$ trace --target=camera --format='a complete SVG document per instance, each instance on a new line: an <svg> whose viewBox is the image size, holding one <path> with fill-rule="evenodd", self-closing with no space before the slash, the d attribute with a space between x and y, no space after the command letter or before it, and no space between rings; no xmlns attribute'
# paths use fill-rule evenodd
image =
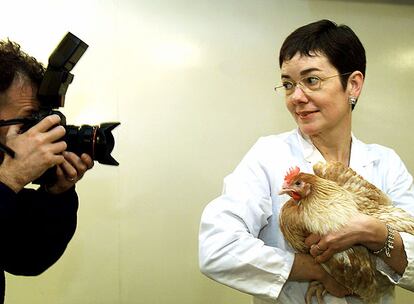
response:
<svg viewBox="0 0 414 304"><path fill-rule="evenodd" d="M40 110L32 116L30 124L24 126L25 128L30 127L37 123L45 117L52 114L58 114L61 118L61 124L66 128L66 133L64 140L68 146L67 150L78 154L87 153L95 160L102 164L113 165L115 166L120 164L109 154L112 152L115 142L111 131L121 123L117 122L111 122L103 123L99 126L81 125L83 126L66 125L66 119L62 113L53 109L64 106L66 92L69 85L73 80L74 76L70 72L89 46L69 31L49 57L48 65L38 91L38 97L40 104Z"/></svg>
<svg viewBox="0 0 414 304"><path fill-rule="evenodd" d="M67 89L72 82L74 77L70 72L82 56L89 46L69 31L49 57L48 64L38 90L38 98L40 105L39 110L28 118L18 118L5 121L0 121L0 126L16 124L24 124L21 128L21 132L25 132L33 126L49 115L56 114L60 116L62 121L59 123L65 127L66 133L63 139L67 144L67 150L78 154L87 153L95 160L102 164L117 166L119 164L111 155L115 142L111 131L121 123L117 122L109 122L103 123L98 126L85 125L79 126L71 125L67 125L65 115L56 109L64 106ZM37 180L33 182L37 184L50 183L55 176L55 168L51 168L42 176ZM14 151L0 142L0 149L14 158Z"/></svg>

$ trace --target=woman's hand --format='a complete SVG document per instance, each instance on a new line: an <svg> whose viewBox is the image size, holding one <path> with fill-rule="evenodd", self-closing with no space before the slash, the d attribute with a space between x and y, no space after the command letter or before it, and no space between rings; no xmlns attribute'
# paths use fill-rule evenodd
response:
<svg viewBox="0 0 414 304"><path fill-rule="evenodd" d="M333 277L329 275L319 263L316 263L314 258L308 254L296 253L290 274L288 280L291 281L307 282L316 281L320 282L326 290L328 292L334 296L339 297L343 297L352 293L349 290L337 282Z"/></svg>
<svg viewBox="0 0 414 304"><path fill-rule="evenodd" d="M306 238L305 243L310 249L310 254L315 258L315 262L322 263L330 259L335 253L343 251L355 245L360 245L364 246L371 251L376 251L382 248L386 241L388 233L385 223L376 218L363 214L358 214L346 225L341 229L336 232L329 233L323 236L312 234ZM407 258L402 239L399 233L395 231L394 236L394 242L391 257L388 257L383 253L377 255L395 271L402 276L407 266Z"/></svg>
<svg viewBox="0 0 414 304"><path fill-rule="evenodd" d="M381 229L381 223L376 219L370 216L363 214L359 214L348 221L350 222L338 231L329 233L323 236L312 234L306 238L305 243L310 249L310 253L318 263L322 263L330 259L335 253L343 251L357 244L366 246L370 250L378 250L378 243L383 245L383 240L377 241L372 240L381 239L381 235L384 233Z"/></svg>

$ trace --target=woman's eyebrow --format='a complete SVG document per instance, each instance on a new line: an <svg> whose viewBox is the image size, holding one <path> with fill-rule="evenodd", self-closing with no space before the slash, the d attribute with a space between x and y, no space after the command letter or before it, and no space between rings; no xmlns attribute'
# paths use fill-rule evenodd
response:
<svg viewBox="0 0 414 304"><path fill-rule="evenodd" d="M302 76L306 75L313 72L318 71L318 72L322 71L321 69L317 68L312 67L314 68L309 68L301 71L300 74ZM287 74L281 74L281 78L292 78Z"/></svg>
<svg viewBox="0 0 414 304"><path fill-rule="evenodd" d="M321 69L317 68L310 68L303 70L300 72L300 76L301 74L302 76L308 74L312 72L319 71L321 71Z"/></svg>

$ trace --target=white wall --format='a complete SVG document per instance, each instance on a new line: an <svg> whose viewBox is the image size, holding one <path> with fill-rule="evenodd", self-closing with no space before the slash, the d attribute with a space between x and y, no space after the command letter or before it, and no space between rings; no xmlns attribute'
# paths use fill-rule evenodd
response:
<svg viewBox="0 0 414 304"><path fill-rule="evenodd" d="M279 78L277 55L283 39L298 26L324 17L350 25L360 37L367 50L368 64L366 86L354 114L354 133L364 141L381 143L396 149L413 173L414 167L412 130L414 69L414 5L380 3L375 1L283 0L214 0L206 1L162 0L20 1L1 3L0 38L8 37L21 43L23 48L45 63L52 50L68 30L72 32L91 46L73 70L75 79L68 92L64 111L69 123L77 124L121 121L122 125L115 130L116 146L113 154L121 163L120 167L97 165L77 187L81 200L78 229L64 256L47 272L36 278L7 277L7 303L110 304L116 303L191 304L249 303L250 297L213 282L201 275L198 270L197 249L198 224L203 207L221 192L222 178L231 171L258 137L291 129L294 125L284 106L282 98L275 95L273 88ZM413 298L411 294L398 292L399 299Z"/></svg>

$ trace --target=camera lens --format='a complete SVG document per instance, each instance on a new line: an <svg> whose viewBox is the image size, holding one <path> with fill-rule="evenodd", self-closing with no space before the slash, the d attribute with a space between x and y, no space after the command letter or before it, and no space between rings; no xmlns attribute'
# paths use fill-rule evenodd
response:
<svg viewBox="0 0 414 304"><path fill-rule="evenodd" d="M112 152L115 143L114 138L111 132L114 128L120 124L119 122L113 122L109 123L103 123L99 126L81 125L83 126L65 125L66 134L64 139L68 146L67 150L75 153L78 155L85 153L89 154L92 158L102 164L112 165L116 166L120 164L109 154Z"/></svg>

